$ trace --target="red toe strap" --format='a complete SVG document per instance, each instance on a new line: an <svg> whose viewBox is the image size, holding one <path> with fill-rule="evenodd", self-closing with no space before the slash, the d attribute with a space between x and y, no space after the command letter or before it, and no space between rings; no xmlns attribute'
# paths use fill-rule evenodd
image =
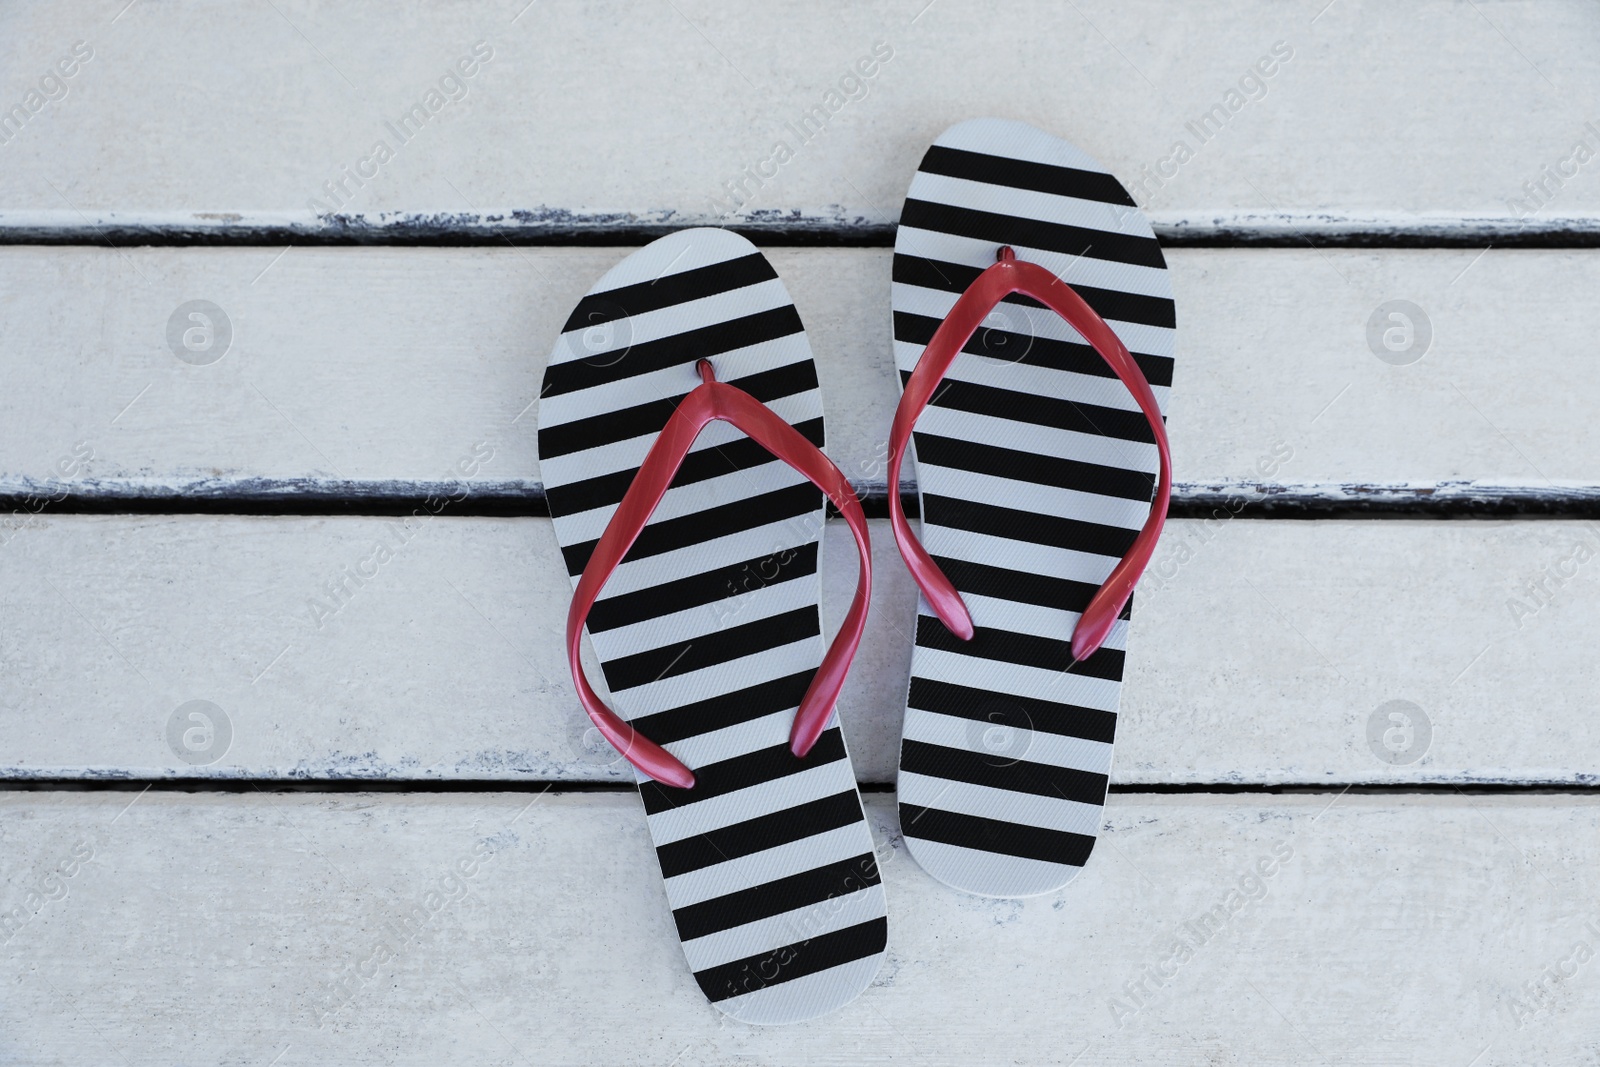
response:
<svg viewBox="0 0 1600 1067"><path fill-rule="evenodd" d="M657 781L681 788L694 787L694 774L667 751L638 733L606 706L587 681L580 659L581 635L591 606L651 517L702 429L714 420L728 421L779 459L801 473L828 496L850 526L860 557L857 587L851 607L799 706L791 731L791 751L803 758L826 728L864 630L871 588L870 540L862 507L843 474L813 443L751 395L730 384L716 381L710 362L703 359L696 365L704 382L680 403L655 441L598 542L578 584L567 618L567 651L580 702L600 732L629 762Z"/></svg>
<svg viewBox="0 0 1600 1067"><path fill-rule="evenodd" d="M915 424L957 356L990 312L1007 296L1018 292L1034 298L1059 315L1083 336L1129 390L1152 428L1160 459L1159 480L1149 516L1131 547L1083 611L1072 637L1072 657L1081 661L1096 652L1108 636L1154 551L1168 510L1171 486L1169 449L1164 424L1151 388L1120 338L1070 286L1046 267L1016 259L1010 247L1003 247L996 263L985 270L960 296L931 339L906 384L891 427L888 477L892 529L903 558L933 610L951 631L964 640L971 640L975 629L959 593L916 538L905 517L898 491L901 464Z"/></svg>

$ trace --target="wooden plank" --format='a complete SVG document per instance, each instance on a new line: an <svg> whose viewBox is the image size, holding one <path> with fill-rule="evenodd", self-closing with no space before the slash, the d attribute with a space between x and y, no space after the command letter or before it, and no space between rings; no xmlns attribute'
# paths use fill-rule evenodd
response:
<svg viewBox="0 0 1600 1067"><path fill-rule="evenodd" d="M1580 139L1600 148L1600 73L1590 61L1592 8L1580 0L1523 2L1236 0L1222 7L1094 0L1066 6L1032 0L997 20L985 6L905 0L761 10L696 0L617 13L603 3L494 6L274 3L216 21L205 5L86 0L0 15L0 68L11 71L4 105L25 107L6 133L0 183L0 229L12 240L282 239L491 240L642 232L719 220L795 236L883 237L919 155L940 129L961 118L992 113L1026 120L1069 137L1135 185L1169 239L1567 240L1600 238L1600 184L1573 152Z"/></svg>
<svg viewBox="0 0 1600 1067"><path fill-rule="evenodd" d="M371 778L409 780L624 781L630 772L577 709L561 646L569 590L547 519L452 518L446 511L436 518L356 518L39 516L0 550L0 778ZM1600 730L1592 713L1591 650L1600 643L1600 527L1586 522L1250 521L1174 521L1138 596L1113 781L1124 785L1420 783L1594 784L1600 765ZM916 596L884 521L873 524L877 584L873 616L840 710L861 779L893 781ZM848 530L829 524L825 621L836 626L854 588ZM208 738L186 706L204 700L229 729ZM381 543L394 558L372 564Z"/></svg>
<svg viewBox="0 0 1600 1067"><path fill-rule="evenodd" d="M1083 875L1057 895L1017 902L954 894L922 874L898 846L891 797L868 798L890 902L890 956L875 984L842 1012L801 1028L752 1028L727 1020L707 1005L684 968L636 799L626 795L321 795L11 794L0 809L0 904L23 911L1 948L0 1057L17 1065L99 1062L384 1063L600 1064L807 1063L1277 1065L1349 1062L1495 1066L1570 1062L1600 1027L1593 952L1599 939L1593 797L1207 797L1113 796L1107 832Z"/></svg>
<svg viewBox="0 0 1600 1067"><path fill-rule="evenodd" d="M0 376L9 384L0 423L0 492L19 510L65 494L113 502L154 498L158 507L251 500L265 507L311 506L316 501L407 499L465 480L476 495L472 504L536 499L535 404L542 363L574 302L623 252L620 249L144 249L0 248ZM1490 506L1497 499L1592 499L1600 487L1600 400L1590 358L1592 331L1579 308L1600 288L1600 251L1282 250L1179 249L1171 253L1180 305L1180 366L1170 419L1181 499L1199 506L1240 498L1356 509L1364 503ZM831 453L864 491L882 492L885 431L897 398L888 351L889 252L871 249L771 249L771 255L807 323L824 381ZM1424 309L1428 345L1416 363L1384 349L1382 306L1404 299ZM228 350L207 365L182 346L190 300L210 300L227 317ZM487 462L471 462L481 442L494 452Z"/></svg>

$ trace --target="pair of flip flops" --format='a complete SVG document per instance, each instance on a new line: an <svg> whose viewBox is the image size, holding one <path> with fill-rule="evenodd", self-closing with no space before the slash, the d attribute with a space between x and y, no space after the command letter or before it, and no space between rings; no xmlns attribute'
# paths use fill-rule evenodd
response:
<svg viewBox="0 0 1600 1067"><path fill-rule="evenodd" d="M566 643L580 701L601 732L634 765L672 911L691 971L710 1002L748 1023L802 1022L845 1004L873 980L887 947L886 904L869 829L834 706L861 635L871 595L868 525L848 481L827 458L819 380L800 318L772 265L746 240L725 230L695 229L668 235L623 260L597 283L569 318L546 369L538 438L543 485L574 592ZM910 853L929 874L959 890L995 896L1029 896L1060 889L1086 863L1100 826L1111 761L1132 589L1159 537L1171 481L1161 409L1171 380L1175 310L1162 253L1147 221L1119 182L1079 149L1021 123L983 118L949 128L927 152L909 188L893 255L893 344L903 395L890 430L890 525L921 591L897 782L901 831ZM859 557L856 596L836 637L826 641L820 617L820 537L829 501L851 528ZM921 531L906 520L897 491L902 458L914 449ZM579 657L586 631L602 666L611 704L592 688Z"/></svg>

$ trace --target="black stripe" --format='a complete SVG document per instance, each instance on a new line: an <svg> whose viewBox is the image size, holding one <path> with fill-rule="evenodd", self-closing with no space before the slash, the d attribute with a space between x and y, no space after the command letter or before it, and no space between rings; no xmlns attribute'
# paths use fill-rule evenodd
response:
<svg viewBox="0 0 1600 1067"><path fill-rule="evenodd" d="M1127 411L1064 399L962 381L947 377L940 384L932 399L931 406L968 412L1037 425L1147 444L1154 444L1153 432L1141 412ZM901 372L902 383L909 377L909 372Z"/></svg>
<svg viewBox="0 0 1600 1067"><path fill-rule="evenodd" d="M698 972L694 976L708 1000L715 1003L882 953L887 946L887 918L879 917L843 929Z"/></svg>
<svg viewBox="0 0 1600 1067"><path fill-rule="evenodd" d="M737 620L741 609L735 597L816 573L818 542L811 542L797 547L747 560L632 592L601 599L592 606L585 625L592 634L704 605L714 605L717 616L730 621Z"/></svg>
<svg viewBox="0 0 1600 1067"><path fill-rule="evenodd" d="M1101 318L1156 327L1175 328L1175 303L1171 297L1160 297L1071 283L1071 287ZM959 294L969 288L985 268L931 259L910 253L896 253L892 265L892 281L919 287ZM1048 311L1042 302L1020 293L1013 293L1002 301Z"/></svg>
<svg viewBox="0 0 1600 1067"><path fill-rule="evenodd" d="M675 487L694 483L761 466L775 460L771 454L751 438L741 438L719 446L702 448L688 455L670 483ZM636 476L639 468L634 467L546 489L546 498L552 515L568 515L599 507L617 505ZM820 416L794 425L803 435L820 448L824 442L824 421Z"/></svg>
<svg viewBox="0 0 1600 1067"><path fill-rule="evenodd" d="M1146 503L1152 499L1157 476L1139 471L1064 458L920 432L915 434L917 464L952 468L1034 485L1041 485Z"/></svg>
<svg viewBox="0 0 1600 1067"><path fill-rule="evenodd" d="M1090 805L1103 805L1109 776L1076 769L1058 767L987 753L979 753L903 738L900 756L900 771L998 789L1067 800Z"/></svg>
<svg viewBox="0 0 1600 1067"><path fill-rule="evenodd" d="M711 697L675 708L634 718L629 722L644 736L659 744L666 744L749 721L786 709L797 709L814 675L815 671L804 671L729 693Z"/></svg>
<svg viewBox="0 0 1600 1067"><path fill-rule="evenodd" d="M721 627L708 634L607 661L603 665L604 674L613 693L765 652L821 634L819 608L813 604L747 623Z"/></svg>
<svg viewBox="0 0 1600 1067"><path fill-rule="evenodd" d="M541 426L538 433L538 453L543 460L659 432L688 393L674 396L557 425ZM769 404L777 399L817 388L818 384L814 362L807 358L729 381L761 402Z"/></svg>
<svg viewBox="0 0 1600 1067"><path fill-rule="evenodd" d="M839 828L863 820L864 816L858 794L854 789L660 846L657 851L664 878L669 878Z"/></svg>
<svg viewBox="0 0 1600 1067"><path fill-rule="evenodd" d="M547 365L541 398L572 393L682 364L686 376L692 373L692 364L700 359L801 333L804 329L793 305L780 307L712 324L673 335Z"/></svg>
<svg viewBox="0 0 1600 1067"><path fill-rule="evenodd" d="M787 742L693 769L697 780L693 788L685 790L663 785L652 780L640 783L640 792L648 815L694 803L798 773L844 759L846 755L841 733L836 725L823 732L810 752L802 759L793 755Z"/></svg>
<svg viewBox="0 0 1600 1067"><path fill-rule="evenodd" d="M759 251L744 256L677 273L664 275L654 280L589 294L580 301L562 329L563 333L599 325L632 315L643 314L770 280L778 276L769 262Z"/></svg>
<svg viewBox="0 0 1600 1067"><path fill-rule="evenodd" d="M1100 437L1114 437L1121 442L1135 442L1141 445L1154 445L1155 437L1140 411L1127 411L1025 392L945 378L934 393L930 406L987 415L993 418L1021 422ZM910 371L901 371L901 385L910 378Z"/></svg>
<svg viewBox="0 0 1600 1067"><path fill-rule="evenodd" d="M997 325L976 330L963 347L962 352L1001 361L1116 380L1115 373L1093 348L1087 344L1039 336L1027 332L1004 330ZM933 317L896 310L892 315L895 341L923 346L930 342L942 320ZM1153 385L1170 385L1174 360L1169 357L1130 352L1148 382Z"/></svg>
<svg viewBox="0 0 1600 1067"><path fill-rule="evenodd" d="M1103 647L1083 661L1073 661L1070 649L1070 632L1049 638L978 626L971 641L963 641L951 633L939 619L919 614L916 637L917 646L985 660L1005 662L1046 670L1113 681L1121 681L1125 656L1122 650Z"/></svg>
<svg viewBox="0 0 1600 1067"><path fill-rule="evenodd" d="M976 720L1010 724L1019 718L1034 730L1109 744L1114 742L1117 713L1099 710L921 678L912 677L907 703L909 707L940 714Z"/></svg>
<svg viewBox="0 0 1600 1067"><path fill-rule="evenodd" d="M337 213L282 225L186 220L156 222L114 220L107 224L7 221L0 225L0 246L114 244L165 247L345 247L349 246L497 248L529 246L604 248L636 247L684 230L687 219L668 211L666 219L645 222L625 213L540 209L507 213ZM1305 248L1309 240L1319 248L1396 249L1482 248L1487 244L1509 248L1572 249L1600 247L1600 228L1588 220L1530 215L1521 220L1476 218L1459 222L1416 215L1408 222L1350 224L1336 215L1306 216L1291 228L1265 228L1245 222L1235 224L1203 215L1158 226L1168 246L1200 247ZM895 225L883 218L839 211L760 211L725 228L767 247L886 248L894 243Z"/></svg>
<svg viewBox="0 0 1600 1067"><path fill-rule="evenodd" d="M918 169L925 172L984 183L1130 207L1138 206L1126 190L1112 174L981 153L939 145L929 147Z"/></svg>
<svg viewBox="0 0 1600 1067"><path fill-rule="evenodd" d="M880 878L874 856L869 852L849 859L842 860L675 910L673 914L682 941L687 941L768 917L812 905L822 905L830 899L879 884Z"/></svg>
<svg viewBox="0 0 1600 1067"><path fill-rule="evenodd" d="M1086 863L1095 842L1094 837L1069 832L1043 829L1015 823L944 811L902 803L899 808L903 836L1029 859L1080 867Z"/></svg>
<svg viewBox="0 0 1600 1067"><path fill-rule="evenodd" d="M1003 600L1080 613L1085 609L1099 587L1095 584L1010 569L942 556L933 556L935 562L961 593L991 597ZM1121 617L1132 617L1126 604Z"/></svg>
<svg viewBox="0 0 1600 1067"><path fill-rule="evenodd" d="M923 523L1055 547L1120 558L1129 550L1138 531L926 493L921 496L921 515Z"/></svg>
<svg viewBox="0 0 1600 1067"><path fill-rule="evenodd" d="M719 505L672 519L654 521L647 525L624 558L630 561L702 543L712 538L725 536L821 511L823 502L822 492L807 481L789 487ZM562 547L562 552L570 575L581 574L598 543L598 539ZM774 546L777 551L786 546Z"/></svg>
<svg viewBox="0 0 1600 1067"><path fill-rule="evenodd" d="M908 198L904 203L900 225L990 242L997 246L1012 245L1045 250L1067 255L1160 268L1166 267L1158 240L1058 223L1053 223Z"/></svg>

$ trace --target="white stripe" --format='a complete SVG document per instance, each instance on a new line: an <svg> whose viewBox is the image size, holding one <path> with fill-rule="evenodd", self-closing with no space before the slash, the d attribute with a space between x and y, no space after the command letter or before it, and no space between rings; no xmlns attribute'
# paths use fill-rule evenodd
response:
<svg viewBox="0 0 1600 1067"><path fill-rule="evenodd" d="M1015 303L1002 302L993 308L984 321L984 327L1069 343L1088 344L1082 335L1054 310ZM943 321L961 294L895 281L892 285L892 305L897 312L926 316ZM1174 328L1134 323L1108 318L1107 323L1132 353L1170 357L1173 353L1175 332Z"/></svg>
<svg viewBox="0 0 1600 1067"><path fill-rule="evenodd" d="M810 575L703 604L591 635L596 650L605 661L662 648L668 645L703 639L733 627L755 622L794 610L818 605L817 583Z"/></svg>
<svg viewBox="0 0 1600 1067"><path fill-rule="evenodd" d="M903 737L989 757L1000 763L1016 760L1109 775L1112 763L1113 746L1106 743L1026 728L1020 715L1015 721L1009 718L1005 722L974 720L909 707L905 714Z"/></svg>
<svg viewBox="0 0 1600 1067"><path fill-rule="evenodd" d="M610 291L630 285L651 281L742 257L756 251L755 246L741 236L723 228L698 227L669 234L632 253L611 268L590 291L591 295Z"/></svg>
<svg viewBox="0 0 1600 1067"><path fill-rule="evenodd" d="M1024 219L1068 225L1136 238L1153 239L1153 231L1141 212L1127 206L927 172L920 170L914 175L907 198Z"/></svg>
<svg viewBox="0 0 1600 1067"><path fill-rule="evenodd" d="M803 671L815 671L821 662L823 652L822 637L818 635L733 660L633 687L614 693L618 712L627 720L679 707L713 696L729 693Z"/></svg>
<svg viewBox="0 0 1600 1067"><path fill-rule="evenodd" d="M546 488L563 486L639 467L659 436L656 431L541 461L539 475ZM819 390L811 390L777 399L765 405L775 414L793 424L820 417L821 405ZM690 451L692 455L742 439L746 435L730 423L717 420L703 429Z"/></svg>
<svg viewBox="0 0 1600 1067"><path fill-rule="evenodd" d="M930 552L937 555L981 564L1000 565L1015 571L1052 576L1097 585L1102 584L1116 563L1115 557L1060 548L932 524L924 519L920 521L921 538Z"/></svg>
<svg viewBox="0 0 1600 1067"><path fill-rule="evenodd" d="M1072 254L1020 245L1012 247L1018 258L1044 266L1070 284L1172 300L1171 279L1169 269L1097 259L1086 255ZM895 254L929 261L935 264L946 263L985 269L996 261L997 246L994 241L938 232L914 227L901 227L896 234Z"/></svg>
<svg viewBox="0 0 1600 1067"><path fill-rule="evenodd" d="M1030 698L1046 700L1114 713L1118 710L1120 683L1097 678L970 656L919 646L914 651L911 672L913 677Z"/></svg>
<svg viewBox="0 0 1600 1067"><path fill-rule="evenodd" d="M815 835L666 879L665 888L670 907L674 910L720 897L870 852L874 845L864 822L857 822Z"/></svg>
<svg viewBox="0 0 1600 1067"><path fill-rule="evenodd" d="M1020 121L989 118L977 118L963 121L945 130L936 141L936 145L991 155L1098 173L1108 173L1100 163L1077 146Z"/></svg>
<svg viewBox="0 0 1600 1067"><path fill-rule="evenodd" d="M900 803L1050 830L1097 836L1103 817L1103 805L1091 805L1065 799L984 786L902 771L898 775L897 790ZM917 828L913 824L901 827L904 834L914 836Z"/></svg>
<svg viewBox="0 0 1600 1067"><path fill-rule="evenodd" d="M1042 638L1059 640L1066 646L1080 617L1080 613L963 592L962 597L975 626ZM1125 650L1128 620L1118 619L1101 647ZM919 615L937 618L935 611L919 597Z"/></svg>
<svg viewBox="0 0 1600 1067"><path fill-rule="evenodd" d="M1155 475L1159 470L1159 452L1153 443L1137 442L949 408L926 407L914 426L918 432L1020 450L1036 455L1120 468Z"/></svg>
<svg viewBox="0 0 1600 1067"><path fill-rule="evenodd" d="M686 394L702 383L693 359L682 363L575 391L547 397L540 401L539 418L541 428L553 427ZM719 380L731 381L757 373L811 360L811 354L805 335L797 333L746 346L711 357Z"/></svg>
<svg viewBox="0 0 1600 1067"><path fill-rule="evenodd" d="M919 462L917 467L919 486L924 494L933 494L1036 513L1071 516L1075 520L1134 530L1141 529L1149 514L1151 503L1055 487Z"/></svg>
<svg viewBox="0 0 1600 1067"><path fill-rule="evenodd" d="M695 514L717 506L744 501L759 495L807 482L807 477L785 464L773 463L748 470L738 470L718 477L669 488L651 516L650 524ZM569 545L599 539L616 510L615 504L553 518L561 543ZM818 498L821 508L821 493L819 489Z"/></svg>
<svg viewBox="0 0 1600 1067"><path fill-rule="evenodd" d="M801 942L885 916L886 907L883 889L879 884L682 943L691 971L699 971ZM803 944L794 951L796 960L802 957L805 950ZM865 834L869 844L871 834Z"/></svg>
<svg viewBox="0 0 1600 1067"><path fill-rule="evenodd" d="M654 587L670 581L702 574L716 566L777 555L772 564L762 564L764 570L780 565L788 558L784 553L816 540L825 522L820 502L817 511L767 524L636 560L626 560L614 572L604 587L604 598ZM574 587L580 576L570 577Z"/></svg>
<svg viewBox="0 0 1600 1067"><path fill-rule="evenodd" d="M629 348L676 336L690 331L721 324L750 315L793 306L780 280L769 280L649 311L626 314L621 318L594 325L582 325L560 335L550 360L553 365L588 358L603 366L625 358Z"/></svg>
<svg viewBox="0 0 1600 1067"><path fill-rule="evenodd" d="M1114 377L1106 378L1020 363L1012 363L962 352L953 362L945 377L953 380L1135 413L1140 411L1137 403L1121 381ZM899 370L913 370L925 346L895 341L894 348ZM1159 408L1164 412L1170 387L1151 387Z"/></svg>
<svg viewBox="0 0 1600 1067"><path fill-rule="evenodd" d="M857 790L849 759L841 759L732 792L659 812L648 817L652 837L657 847L841 793Z"/></svg>
<svg viewBox="0 0 1600 1067"><path fill-rule="evenodd" d="M667 750L690 768L696 768L788 743L797 708L790 708L718 730L713 730L665 745Z"/></svg>
<svg viewBox="0 0 1600 1067"><path fill-rule="evenodd" d="M788 1023L816 1018L848 1003L872 982L881 966L885 953L880 953L789 981L760 988L746 994L716 1002L714 1006L739 1022L755 1025Z"/></svg>
<svg viewBox="0 0 1600 1067"><path fill-rule="evenodd" d="M1056 380L1083 384L1059 385L1036 391L1048 395L1060 395L1065 387L1074 399L1137 410L1137 406L1126 386L1115 376L1088 374L1022 362L1029 349L1025 346L1003 357L965 352L957 357L957 362L980 360L988 367L1021 371L1040 376L1056 376ZM1085 343L1065 321L1051 313L1018 305L1001 304L985 318L983 328L999 329L1006 332L1031 332L1032 336L1075 343ZM1131 353L1170 357L1173 344L1173 330L1125 323L1109 323ZM926 345L896 338L894 342L898 370L908 371L914 368ZM925 315L908 307L901 298L905 292L928 294L938 291L896 283L895 311ZM1120 400L1103 400L1077 395L1076 390L1112 388ZM1160 409L1166 412L1166 395L1171 386L1150 384ZM938 306L946 301L918 300L918 307ZM929 317L943 321L943 313ZM1003 380L992 384L1005 386Z"/></svg>
<svg viewBox="0 0 1600 1067"><path fill-rule="evenodd" d="M914 837L907 833L905 840L909 853L925 871L945 884L966 892L1003 897L1030 897L1059 890L1079 874L1079 867L972 849Z"/></svg>

